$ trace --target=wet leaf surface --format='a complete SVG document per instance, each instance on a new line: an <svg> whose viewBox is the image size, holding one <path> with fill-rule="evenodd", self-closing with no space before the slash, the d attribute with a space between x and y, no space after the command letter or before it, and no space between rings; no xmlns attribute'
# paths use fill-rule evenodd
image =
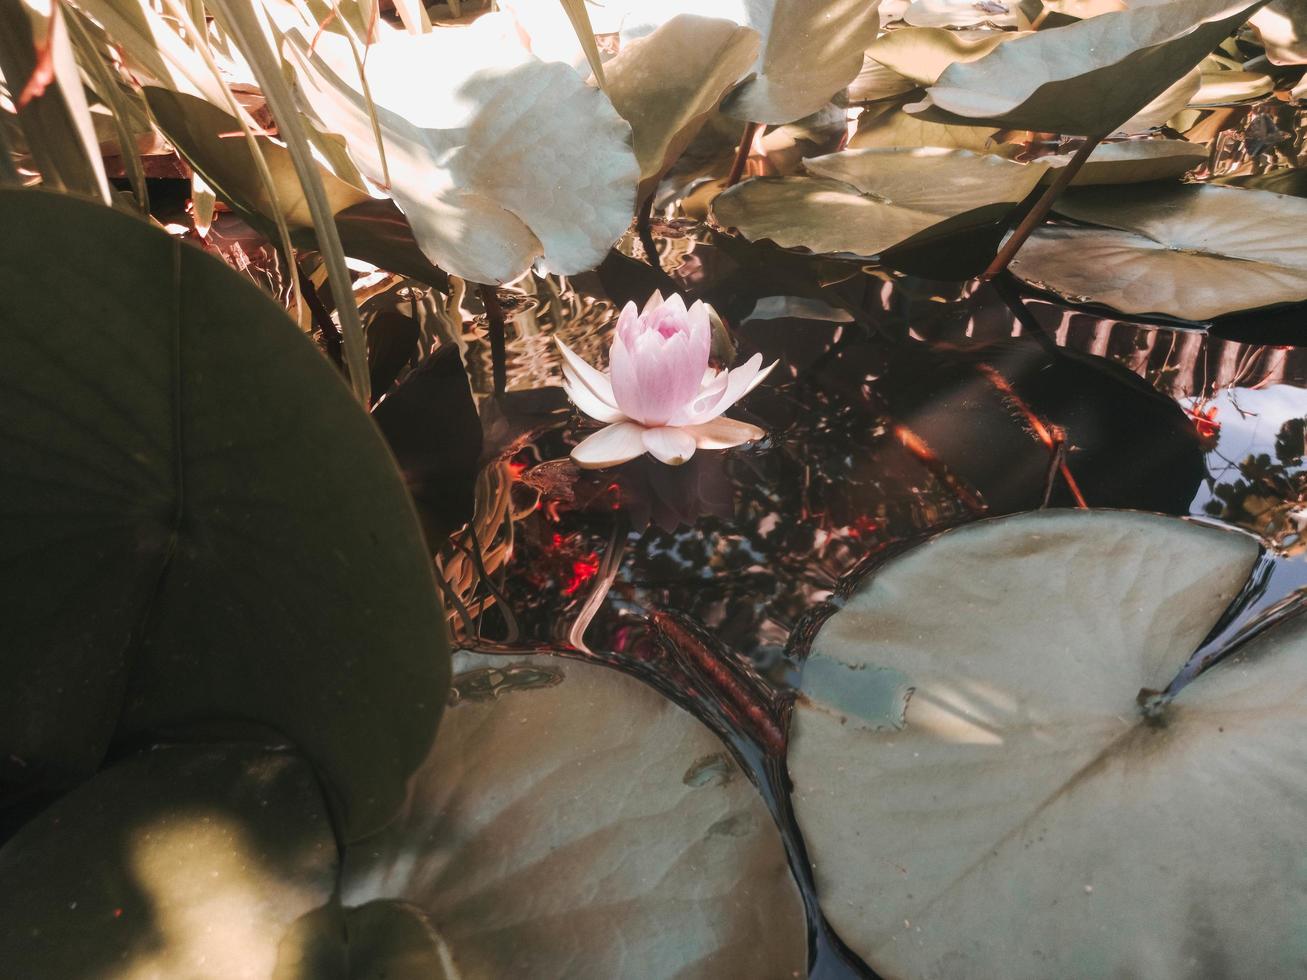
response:
<svg viewBox="0 0 1307 980"><path fill-rule="evenodd" d="M797 814L817 870L822 905L839 931L882 973L921 976L967 973L1036 977L1074 972L1090 961L1105 973L1149 970L1168 977L1224 969L1227 963L1270 974L1293 969L1303 899L1294 862L1286 862L1304 795L1299 718L1304 694L1302 628L1286 626L1182 688L1173 701L1157 698L1241 588L1258 550L1253 539L1149 515L1090 511L1024 515L948 533L877 570L822 629L804 666L788 759Z"/></svg>
<svg viewBox="0 0 1307 980"><path fill-rule="evenodd" d="M385 822L434 733L447 680L446 634L412 508L382 440L335 372L273 302L225 265L134 219L82 201L41 192L5 190L0 208L28 234L0 240L3 402L0 430L7 462L0 480L0 519L5 529L0 607L12 633L2 658L7 678L0 727L5 752L31 768L19 779L63 783L94 771L112 738L235 719L265 724L293 739L322 773L346 838ZM115 245L112 255L67 256L63 248L74 231ZM72 268L85 288L71 293L59 285Z"/></svg>

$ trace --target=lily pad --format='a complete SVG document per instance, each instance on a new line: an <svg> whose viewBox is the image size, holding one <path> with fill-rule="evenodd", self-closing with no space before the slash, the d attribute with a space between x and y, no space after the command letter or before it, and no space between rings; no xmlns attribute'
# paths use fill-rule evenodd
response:
<svg viewBox="0 0 1307 980"><path fill-rule="evenodd" d="M1046 227L1038 230L1013 260L1011 270L1023 279L1078 301L1100 303L1127 313L1161 313L1198 321L1231 312L1307 300L1307 243L1300 230L1307 225L1307 200L1268 192L1207 185L1183 185L1161 191L1150 187L1085 189L1062 196L1055 208L1062 215L1105 227Z"/></svg>
<svg viewBox="0 0 1307 980"><path fill-rule="evenodd" d="M1234 105L1257 100L1271 95L1274 89L1274 81L1266 73L1229 70L1202 72L1200 87L1189 102L1191 106L1202 107Z"/></svg>
<svg viewBox="0 0 1307 980"><path fill-rule="evenodd" d="M935 29L975 27L985 25L1002 28L1017 26L1017 3L1000 0L914 0L908 6L903 18L906 23L914 27Z"/></svg>
<svg viewBox="0 0 1307 980"><path fill-rule="evenodd" d="M345 908L334 902L313 911L296 922L283 939L271 980L461 980L447 946L419 909L403 902L375 901L356 908Z"/></svg>
<svg viewBox="0 0 1307 980"><path fill-rule="evenodd" d="M805 167L815 178L762 178L744 182L718 196L712 205L715 219L724 226L737 228L749 240L768 239L786 248L803 247L818 253L845 253L868 257L904 243L921 244L926 240L986 225L1010 212L1039 183L1044 168L1019 164L991 155L977 155L966 150L923 149L852 150L806 160Z"/></svg>
<svg viewBox="0 0 1307 980"><path fill-rule="evenodd" d="M214 722L258 724L294 741L322 773L345 837L363 834L387 820L403 797L406 779L427 752L446 692L448 657L444 618L411 502L381 436L328 363L274 302L226 264L132 217L76 199L34 190L2 190L0 194L0 407L0 616L6 624L0 708L0 755L21 762L20 781L59 786L95 770L113 734L137 735ZM114 243L107 253L68 248L69 241Z"/></svg>
<svg viewBox="0 0 1307 980"><path fill-rule="evenodd" d="M514 21L505 14L490 14L466 28L446 28L414 36L387 32L368 51L367 77L385 150L383 163L348 40L324 33L313 46L298 32L289 35L285 51L295 71L303 107L321 130L342 136L354 161L367 178L388 189L409 221L424 252L438 266L471 282L500 283L520 276L535 260L544 271L569 274L594 268L630 222L640 170L630 144L630 128L599 90L587 86L567 64L539 61L518 42Z"/></svg>
<svg viewBox="0 0 1307 980"><path fill-rule="evenodd" d="M803 975L806 926L778 833L760 796L717 737L691 716L637 680L604 666L547 656L512 658L459 654L455 698L405 814L381 833L352 847L346 853L342 899L350 905L395 898L419 907L447 943L460 976L474 980L493 977L696 978Z"/></svg>
<svg viewBox="0 0 1307 980"><path fill-rule="evenodd" d="M821 905L840 935L882 975L905 977L1196 976L1290 976L1299 970L1304 952L1301 927L1307 908L1301 853L1301 812L1307 804L1307 620L1290 623L1205 672L1173 697L1159 697L1244 584L1259 550L1251 537L1170 518L1129 512L1050 511L979 523L941 536L878 570L821 629L803 671L788 755L796 813L813 862Z"/></svg>
<svg viewBox="0 0 1307 980"><path fill-rule="evenodd" d="M638 199L642 201L657 188L658 181L703 127L728 90L749 70L759 52L758 32L726 20L680 14L645 38L630 41L605 68L606 90L617 112L631 124L636 157L641 169Z"/></svg>
<svg viewBox="0 0 1307 980"><path fill-rule="evenodd" d="M748 23L762 34L762 53L755 67L756 77L745 82L728 96L721 107L724 113L740 120L779 125L813 114L857 77L862 67L864 52L879 32L878 0L754 0L746 5Z"/></svg>
<svg viewBox="0 0 1307 980"><path fill-rule="evenodd" d="M859 117L856 131L849 141L848 149L938 147L969 150L976 153L993 153L999 155L1010 155L1020 148L1013 144L1005 144L998 141L999 129L978 126L956 125L933 122L905 112L898 102L867 108Z"/></svg>
<svg viewBox="0 0 1307 980"><path fill-rule="evenodd" d="M324 800L311 768L299 757L246 745L169 747L151 750L106 769L38 815L0 849L0 917L0 958L9 977L113 976L129 980L184 976L196 980L263 980L271 974L282 937L297 917L329 899L337 879L337 847Z"/></svg>
<svg viewBox="0 0 1307 980"><path fill-rule="evenodd" d="M975 31L971 32L952 31L937 27L917 27L893 31L882 35L867 50L868 56L890 69L922 86L933 85L950 65L978 60L1003 43L1026 35L1018 32Z"/></svg>
<svg viewBox="0 0 1307 980"><path fill-rule="evenodd" d="M1089 136L1111 133L1191 69L1266 0L1171 0L1131 4L1130 8L1039 32L999 46L979 61L951 65L913 110L935 112L943 122L971 120L978 124Z"/></svg>
<svg viewBox="0 0 1307 980"><path fill-rule="evenodd" d="M919 87L917 83L888 68L869 56L865 56L862 68L859 73L849 84L847 90L847 99L850 105L857 105L876 102L913 91Z"/></svg>
<svg viewBox="0 0 1307 980"><path fill-rule="evenodd" d="M1180 140L1131 140L1122 142L1099 144L1072 180L1072 186L1138 183L1156 180L1177 179L1207 160L1208 152L1204 146ZM1039 163L1051 168L1065 166L1075 154L1067 153L1039 158ZM1057 170L1051 169L1045 178L1046 182L1055 178Z"/></svg>

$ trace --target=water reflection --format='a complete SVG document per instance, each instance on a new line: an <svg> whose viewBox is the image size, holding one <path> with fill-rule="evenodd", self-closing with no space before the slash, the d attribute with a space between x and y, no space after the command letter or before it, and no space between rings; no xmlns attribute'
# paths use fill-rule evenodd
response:
<svg viewBox="0 0 1307 980"><path fill-rule="evenodd" d="M789 812L782 766L787 692L830 599L869 567L937 530L972 520L1047 506L1123 507L1199 517L1252 530L1269 544L1262 575L1205 645L1194 667L1293 610L1307 578L1301 535L1307 519L1307 350L1245 343L1174 326L1111 319L1044 300L714 242L709 236L679 238L663 257L680 289L713 302L732 324L739 359L757 352L781 365L740 407L740 417L764 427L768 438L737 451L698 453L686 467L668 468L645 457L608 471L582 472L567 454L591 429L562 399L555 333L592 363L604 364L616 308L666 285L669 276L618 253L597 273L568 280L533 277L502 293L508 325L507 393L495 399L489 345L477 318L460 335L485 434L474 519L438 553L458 642L483 652L558 652L619 662L692 710L724 736L754 775L782 826L816 937L814 976L865 976L821 922Z"/></svg>

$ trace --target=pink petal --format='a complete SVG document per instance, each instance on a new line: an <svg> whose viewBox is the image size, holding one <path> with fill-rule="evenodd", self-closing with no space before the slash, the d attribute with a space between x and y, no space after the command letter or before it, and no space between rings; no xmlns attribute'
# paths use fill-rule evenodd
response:
<svg viewBox="0 0 1307 980"><path fill-rule="evenodd" d="M711 349L712 335L712 325L708 306L701 301L697 301L687 310L687 317L691 342L696 352L702 351L703 363L707 363Z"/></svg>
<svg viewBox="0 0 1307 980"><path fill-rule="evenodd" d="M778 362L774 362L765 369L761 368L762 358L761 354L755 354L743 365L731 370L728 374L727 383L720 397L715 401L705 405L686 419L686 424L699 424L720 415L759 385L775 367ZM701 404L701 399L695 399L694 404Z"/></svg>
<svg viewBox="0 0 1307 980"><path fill-rule="evenodd" d="M642 429L643 448L660 461L670 465L682 465L694 455L696 448L696 441L686 430L678 428L665 426Z"/></svg>
<svg viewBox="0 0 1307 980"><path fill-rule="evenodd" d="M598 399L611 407L617 407L613 392L612 385L608 377L585 361L559 339L555 337L555 343L562 357L564 366L571 369L581 386L586 388Z"/></svg>
<svg viewBox="0 0 1307 980"><path fill-rule="evenodd" d="M699 449L726 449L763 438L765 434L763 430L751 424L726 417L718 417L702 424L684 427L683 431L693 438Z"/></svg>
<svg viewBox="0 0 1307 980"><path fill-rule="evenodd" d="M610 352L610 376L615 405L628 417L641 422L644 418L642 390L636 369L634 356L624 337L619 333L615 336Z"/></svg>
<svg viewBox="0 0 1307 980"><path fill-rule="evenodd" d="M698 391L704 361L700 361L687 336L681 332L666 339L651 331L643 336L635 344L633 361L640 390L641 408L644 416L639 420L647 426L664 425L677 412L693 399Z"/></svg>
<svg viewBox="0 0 1307 980"><path fill-rule="evenodd" d="M707 411L715 406L726 389L730 372L706 373L699 392L690 402L673 414L668 424L678 426L691 425L711 417L711 412Z"/></svg>
<svg viewBox="0 0 1307 980"><path fill-rule="evenodd" d="M619 338L624 339L633 339L632 334L640 332L643 328L641 315L633 302L628 301L619 315L615 329L613 343L617 343Z"/></svg>
<svg viewBox="0 0 1307 980"><path fill-rule="evenodd" d="M645 446L641 436L644 429L629 420L612 424L586 438L571 451L572 459L583 469L597 469L619 465L645 453Z"/></svg>
<svg viewBox="0 0 1307 980"><path fill-rule="evenodd" d="M640 312L642 314L647 313L663 305L664 300L659 290L655 290L646 302L643 308ZM627 305L634 307L633 303Z"/></svg>
<svg viewBox="0 0 1307 980"><path fill-rule="evenodd" d="M564 364L563 373L566 380L563 387L568 396L580 411L597 421L608 423L620 421L626 417L618 409L605 403L580 381L568 365Z"/></svg>

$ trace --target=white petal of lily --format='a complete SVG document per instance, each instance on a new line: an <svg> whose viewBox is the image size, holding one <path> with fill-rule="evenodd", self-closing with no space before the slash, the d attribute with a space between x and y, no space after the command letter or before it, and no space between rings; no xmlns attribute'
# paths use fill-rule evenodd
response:
<svg viewBox="0 0 1307 980"><path fill-rule="evenodd" d="M582 383L568 365L564 364L563 371L565 379L564 388L569 398L580 411L597 421L611 423L625 420L626 416L618 409L607 404Z"/></svg>
<svg viewBox="0 0 1307 980"><path fill-rule="evenodd" d="M747 442L759 440L765 436L764 431L758 427L748 423L725 417L718 417L702 424L687 426L682 430L693 438L699 449L729 449Z"/></svg>
<svg viewBox="0 0 1307 980"><path fill-rule="evenodd" d="M750 393L762 383L778 365L780 361L774 361L764 369L760 370L758 374L750 381L744 393L745 396Z"/></svg>
<svg viewBox="0 0 1307 980"><path fill-rule="evenodd" d="M693 424L710 419L713 414L712 410L721 399L729 381L729 372L724 371L707 377L698 394L685 406L672 415L669 421L670 425L681 426Z"/></svg>
<svg viewBox="0 0 1307 980"><path fill-rule="evenodd" d="M613 409L617 404L609 377L592 366L573 351L558 338L554 338L565 365L571 368L581 385L587 389L597 398Z"/></svg>
<svg viewBox="0 0 1307 980"><path fill-rule="evenodd" d="M756 354L743 365L729 371L725 388L718 399L705 405L699 410L686 418L684 424L698 424L719 416L759 385L776 366L777 361L765 368L761 368L762 360L761 354ZM700 403L697 398L694 404Z"/></svg>
<svg viewBox="0 0 1307 980"><path fill-rule="evenodd" d="M685 429L668 426L642 429L642 441L644 449L660 461L669 465L682 465L694 455L696 448L696 441Z"/></svg>
<svg viewBox="0 0 1307 980"><path fill-rule="evenodd" d="M597 469L620 465L643 454L647 450L641 434L645 431L641 426L629 421L622 421L610 425L586 438L572 450L571 456L578 466L585 469Z"/></svg>
<svg viewBox="0 0 1307 980"><path fill-rule="evenodd" d="M662 305L664 301L660 291L656 289L639 312L642 314L647 313L657 308Z"/></svg>

